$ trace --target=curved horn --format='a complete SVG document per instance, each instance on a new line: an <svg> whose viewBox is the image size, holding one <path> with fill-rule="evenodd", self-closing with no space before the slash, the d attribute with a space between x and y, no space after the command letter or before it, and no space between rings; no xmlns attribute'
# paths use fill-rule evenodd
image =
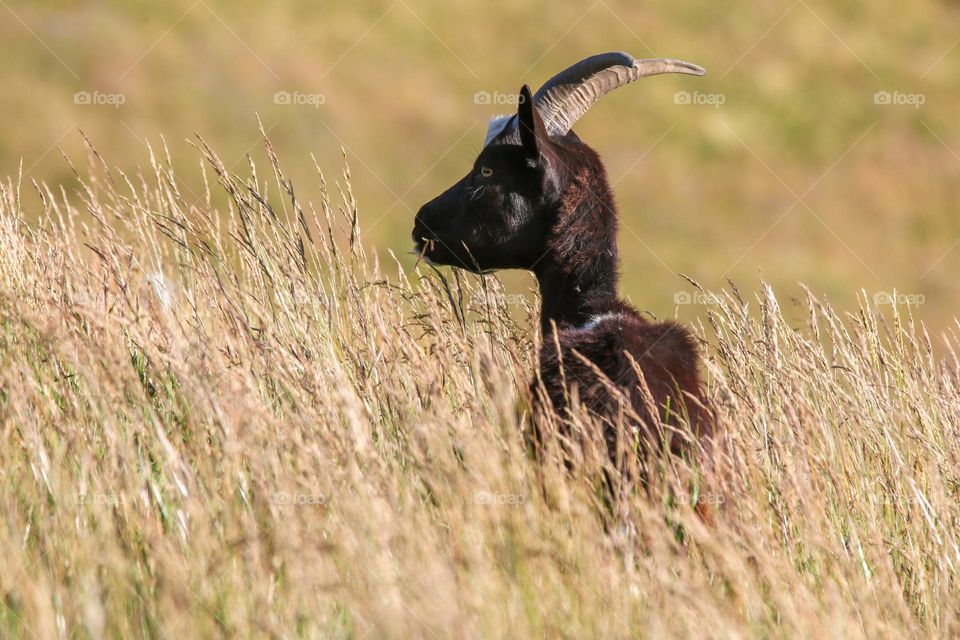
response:
<svg viewBox="0 0 960 640"><path fill-rule="evenodd" d="M609 52L588 57L552 77L535 93L534 102L550 135L564 135L570 130L575 122L599 99L610 91L640 78L666 73L679 73L702 76L706 70L696 65L675 59L635 59L625 52Z"/></svg>

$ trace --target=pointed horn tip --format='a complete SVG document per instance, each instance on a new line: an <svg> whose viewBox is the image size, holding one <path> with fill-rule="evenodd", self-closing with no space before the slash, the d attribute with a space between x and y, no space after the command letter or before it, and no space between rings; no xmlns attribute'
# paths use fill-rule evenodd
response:
<svg viewBox="0 0 960 640"><path fill-rule="evenodd" d="M706 70L698 65L681 60L675 59L638 59L634 61L634 66L642 67L648 64L667 64L667 73L677 73L700 76L706 75Z"/></svg>
<svg viewBox="0 0 960 640"><path fill-rule="evenodd" d="M698 65L680 60L671 61L672 71L690 75L703 76L706 74L706 70Z"/></svg>

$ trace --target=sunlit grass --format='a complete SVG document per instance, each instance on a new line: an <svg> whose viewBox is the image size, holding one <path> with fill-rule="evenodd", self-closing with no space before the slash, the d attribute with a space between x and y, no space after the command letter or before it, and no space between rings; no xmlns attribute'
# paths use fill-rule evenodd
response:
<svg viewBox="0 0 960 640"><path fill-rule="evenodd" d="M11 177L0 189L0 558L0 635L28 637L516 637L753 636L864 637L957 634L959 448L956 337L931 337L909 317L879 314L868 295L859 307L840 312L813 296L790 306L788 324L772 288L747 301L730 292L707 297L698 331L704 339L709 397L717 409L724 443L699 457L716 510L709 526L693 514L680 463L656 469L647 488L623 486L614 504L604 495L604 457L588 446L569 472L554 447L538 462L526 450L527 385L534 369L534 298L507 296L496 278L403 268L391 255L360 244L358 211L347 174L314 202L301 201L275 159L237 175L201 142L203 169L200 201L185 197L165 152L140 175L111 170L92 152L76 173L83 186L76 193Z"/></svg>

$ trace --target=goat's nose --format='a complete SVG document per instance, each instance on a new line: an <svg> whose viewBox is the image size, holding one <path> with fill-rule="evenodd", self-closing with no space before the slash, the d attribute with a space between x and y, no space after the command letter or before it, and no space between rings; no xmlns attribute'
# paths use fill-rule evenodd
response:
<svg viewBox="0 0 960 640"><path fill-rule="evenodd" d="M413 240L418 241L424 238L432 238L433 234L430 229L433 225L429 220L431 216L430 202L420 207L415 217L413 233Z"/></svg>

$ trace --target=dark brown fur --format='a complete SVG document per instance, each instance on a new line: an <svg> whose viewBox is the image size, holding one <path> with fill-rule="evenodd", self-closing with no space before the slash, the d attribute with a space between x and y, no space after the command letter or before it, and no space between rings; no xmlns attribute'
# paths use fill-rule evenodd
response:
<svg viewBox="0 0 960 640"><path fill-rule="evenodd" d="M536 274L542 296L540 374L532 386L538 406L565 417L572 396L605 424L604 437L613 454L616 438L615 424L623 420L639 434L638 445L649 450L683 451L689 443L709 435L711 420L705 405L699 371L700 358L695 338L678 323L648 321L618 296L617 210L601 158L571 131L561 138L549 138L527 88L523 87L515 128L508 129L481 151L472 173L419 210L413 234L418 250L437 263L451 264L477 271L504 268L524 268ZM662 422L676 427L680 415L689 415L692 434L672 434L660 428Z"/></svg>
<svg viewBox="0 0 960 640"><path fill-rule="evenodd" d="M682 435L656 428L662 422L675 427L681 415L687 415L696 432L690 435L701 437L709 433L709 421L704 419L702 405L704 401L698 369L699 356L697 344L687 330L674 322L652 323L641 317L625 304L623 310L615 314L601 316L594 325L584 328L570 327L557 330L557 335L546 335L540 351L540 380L546 393L545 399L536 380L531 388L539 406L547 405L562 416L574 396L583 407L606 423L605 440L612 456L616 446L615 424L618 419L638 429L642 448L657 451L668 449L675 453L683 453L690 441Z"/></svg>

